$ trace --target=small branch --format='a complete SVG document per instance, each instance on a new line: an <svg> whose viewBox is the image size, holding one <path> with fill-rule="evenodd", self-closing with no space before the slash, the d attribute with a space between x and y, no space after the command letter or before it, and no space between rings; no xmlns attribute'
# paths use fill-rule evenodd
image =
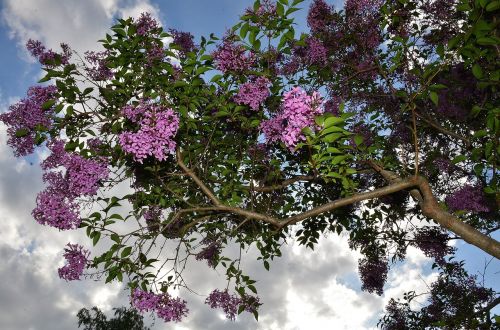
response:
<svg viewBox="0 0 500 330"><path fill-rule="evenodd" d="M258 192L270 192L283 189L292 184L299 181L310 181L315 179L316 177L317 176L298 176L285 180L278 184L270 185L272 186L254 187L246 186L243 188Z"/></svg>
<svg viewBox="0 0 500 330"><path fill-rule="evenodd" d="M182 156L179 150L177 148L176 153L177 163L186 174L192 179L214 204L214 205L218 206L222 206L223 205L220 201L214 194L197 176L193 171L186 166L182 160Z"/></svg>
<svg viewBox="0 0 500 330"><path fill-rule="evenodd" d="M297 223L311 217L319 215L326 212L329 212L335 209L348 205L365 200L382 197L414 186L417 184L414 178L408 178L391 184L385 187L362 193L357 194L344 198L336 200L314 208L310 210L283 220L281 222L280 228Z"/></svg>
<svg viewBox="0 0 500 330"><path fill-rule="evenodd" d="M443 127L437 123L421 114L417 112L414 113L420 118L420 119L433 128L442 133L460 140L464 142L467 148L471 148L471 143L469 139L447 129Z"/></svg>

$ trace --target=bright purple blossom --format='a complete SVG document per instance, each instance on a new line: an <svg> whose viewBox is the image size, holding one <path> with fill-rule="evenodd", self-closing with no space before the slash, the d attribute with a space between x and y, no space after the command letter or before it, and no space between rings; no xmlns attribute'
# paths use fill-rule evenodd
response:
<svg viewBox="0 0 500 330"><path fill-rule="evenodd" d="M311 30L311 32L316 33L324 31L327 27L329 22L330 17L332 13L332 8L323 0L314 0L310 6L307 18L307 23Z"/></svg>
<svg viewBox="0 0 500 330"><path fill-rule="evenodd" d="M46 50L46 48L41 42L37 40L29 39L26 45L27 49L33 57L37 58L42 65L46 65L50 67L55 65L55 60L57 56L60 60L62 65L65 65L69 63L69 59L71 56L71 50L67 44L61 43L60 45L63 51L62 53L55 53L52 49Z"/></svg>
<svg viewBox="0 0 500 330"><path fill-rule="evenodd" d="M67 264L61 268L58 269L59 277L68 281L79 280L83 273L83 272L87 265L90 252L81 246L77 244L72 244L68 243L64 254Z"/></svg>
<svg viewBox="0 0 500 330"><path fill-rule="evenodd" d="M132 154L135 160L141 163L147 156L153 156L159 160L165 160L168 152L174 152L176 144L173 139L177 132L179 125L179 117L172 109L164 107L160 105L149 104L145 102L141 102L137 107L128 106L124 107L122 111L125 117L129 118L130 120L139 124L139 130L136 132L125 132L120 134L119 138L119 142L125 152Z"/></svg>
<svg viewBox="0 0 500 330"><path fill-rule="evenodd" d="M138 35L144 36L152 32L157 29L158 29L159 26L157 20L152 17L150 13L141 13L140 17L139 18L136 22L137 32Z"/></svg>
<svg viewBox="0 0 500 330"><path fill-rule="evenodd" d="M10 106L9 111L0 115L0 120L8 126L7 131L9 138L7 142L14 150L14 154L16 157L28 155L33 152L35 145L35 139L36 133L40 128L49 129L52 127L52 123L53 107L46 109L41 108L47 101L55 99L57 91L56 86L51 86L43 87L39 86L29 87L27 94L27 98L23 99L19 102Z"/></svg>
<svg viewBox="0 0 500 330"><path fill-rule="evenodd" d="M248 105L253 110L258 110L260 105L264 102L266 98L270 95L269 88L270 81L264 77L259 77L254 81L247 82L241 85L237 95L233 99L239 104L244 104Z"/></svg>
<svg viewBox="0 0 500 330"><path fill-rule="evenodd" d="M260 305L258 296L245 295L243 298L237 297L239 296L229 294L228 290L220 291L216 289L211 292L205 301L211 308L221 308L225 313L227 318L234 321L240 306L243 306L245 311L250 312L256 312Z"/></svg>
<svg viewBox="0 0 500 330"><path fill-rule="evenodd" d="M207 304L213 309L216 308L221 308L225 313L227 318L234 321L237 314L238 308L241 302L241 299L235 295L230 295L227 289L223 291L216 289L210 293L205 302Z"/></svg>
<svg viewBox="0 0 500 330"><path fill-rule="evenodd" d="M39 193L36 200L37 204L36 208L31 212L37 222L43 225L48 225L63 230L75 229L79 227L81 220L79 216L79 208L77 203L70 199L62 193L48 189Z"/></svg>
<svg viewBox="0 0 500 330"><path fill-rule="evenodd" d="M111 53L107 50L105 51L97 52L93 51L89 51L85 52L85 58L91 65L91 67L86 68L88 75L93 79L97 81L109 80L113 77L113 73L111 69L107 66L108 60L107 60Z"/></svg>
<svg viewBox="0 0 500 330"><path fill-rule="evenodd" d="M464 210L477 213L480 212L490 212L490 207L489 207L481 185L466 185L461 188L457 190L450 195L446 197L446 203L451 211L455 211L460 210Z"/></svg>
<svg viewBox="0 0 500 330"><path fill-rule="evenodd" d="M307 46L306 50L307 54L307 62L314 65L324 66L327 61L327 50L321 41L315 38L311 37L307 39Z"/></svg>
<svg viewBox="0 0 500 330"><path fill-rule="evenodd" d="M166 322L174 321L176 322L180 322L182 318L187 315L188 311L186 305L186 301L180 299L179 297L173 299L168 293L156 294L151 292L147 292L137 288L132 291L131 303L134 307L141 312L150 311L155 311L158 316Z"/></svg>
<svg viewBox="0 0 500 330"><path fill-rule="evenodd" d="M156 310L158 303L160 299L160 296L153 293L154 292L148 292L137 288L132 291L131 301L132 305L139 311L142 312L146 311L147 312Z"/></svg>
<svg viewBox="0 0 500 330"><path fill-rule="evenodd" d="M242 45L237 45L227 39L218 47L218 49L212 53L215 63L216 68L221 71L225 73L226 72L232 71L237 73L241 73L247 71L254 65L256 60L255 55L251 52L246 50Z"/></svg>
<svg viewBox="0 0 500 330"><path fill-rule="evenodd" d="M318 92L314 92L310 97L305 91L298 87L294 87L292 90L284 94L282 105L282 111L275 117L261 123L260 127L265 136L267 143L271 143L280 140L293 152L299 142L306 139L302 131L306 127L314 128L314 117L323 113L322 100Z"/></svg>
<svg viewBox="0 0 500 330"><path fill-rule="evenodd" d="M54 169L65 164L69 155L65 149L65 141L57 139L51 139L47 144L48 149L52 152L41 164L41 167L43 170Z"/></svg>
<svg viewBox="0 0 500 330"><path fill-rule="evenodd" d="M83 158L82 156L75 154L71 154L70 156L64 164L67 170L66 174L69 185L69 192L75 196L88 195L95 195L99 187L99 183L107 178L109 174L109 171L106 163L96 160Z"/></svg>
<svg viewBox="0 0 500 330"><path fill-rule="evenodd" d="M156 307L156 312L159 318L163 319L166 322L174 321L179 323L183 317L187 316L188 311L189 311L185 304L188 303L184 300L181 300L179 297L173 298L167 293L163 293L165 294L160 295L160 299Z"/></svg>

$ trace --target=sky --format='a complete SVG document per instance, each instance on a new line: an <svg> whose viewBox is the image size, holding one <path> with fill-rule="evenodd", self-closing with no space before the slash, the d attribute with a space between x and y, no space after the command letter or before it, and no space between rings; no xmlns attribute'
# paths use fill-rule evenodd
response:
<svg viewBox="0 0 500 330"><path fill-rule="evenodd" d="M242 314L235 322L227 321L219 311L212 310L202 302L210 291L225 286L224 273L211 271L204 263L193 263L185 279L200 296L181 291L180 296L188 301L189 315L182 323L168 324L146 317L154 329L368 329L375 327L385 305L391 297L396 298L411 290L422 293L437 276L430 268L431 261L419 251L410 248L406 262L391 268L384 295L378 296L363 292L357 274L358 252L349 250L346 237L331 235L322 238L314 252L291 242L283 248L283 257L272 263L269 272L264 269L254 250L249 250L244 261L244 268L257 282L262 304L258 323L249 315ZM76 314L79 308L97 306L108 315L113 307L127 306L129 302L126 289L122 283L114 282L107 285L93 279L71 282L58 279L57 268L64 264L62 250L67 242L90 246L83 231L60 231L37 224L31 215L37 193L43 189L38 161L44 157L43 151L24 159L16 159L6 144L6 128L0 123L0 243L0 329L60 330L76 329ZM60 42L64 42L80 53L97 48L97 42L107 31L117 17L137 16L142 12L149 12L159 19L163 26L191 32L197 37L214 33L220 36L237 21L237 17L252 3L246 0L185 0L181 1L125 0L0 0L0 112L7 111L9 105L24 97L27 88L35 84L41 76L41 69L26 53L24 45L29 38L40 40L50 48L57 49ZM458 242L459 256L471 260L468 267L472 273L483 271L484 264L490 260L485 254ZM500 272L500 265L497 259L487 267L486 285L492 285ZM305 10L297 13L299 26L305 27ZM92 253L97 253L103 248L98 245ZM306 1L301 7L307 8L310 2Z"/></svg>

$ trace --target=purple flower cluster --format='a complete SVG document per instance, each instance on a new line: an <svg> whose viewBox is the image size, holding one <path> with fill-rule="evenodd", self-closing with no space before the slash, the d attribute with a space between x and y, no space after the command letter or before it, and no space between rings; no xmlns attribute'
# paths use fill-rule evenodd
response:
<svg viewBox="0 0 500 330"><path fill-rule="evenodd" d="M383 292L383 287L387 278L388 270L388 264L386 260L376 259L362 259L359 261L358 268L359 272L362 283L362 290L372 293L374 292L381 296Z"/></svg>
<svg viewBox="0 0 500 330"><path fill-rule="evenodd" d="M489 207L481 185L466 185L461 188L457 190L450 195L446 197L446 203L448 207L451 211L464 210L472 212L490 212L490 207Z"/></svg>
<svg viewBox="0 0 500 330"><path fill-rule="evenodd" d="M88 263L90 252L81 246L77 244L72 244L68 243L66 248L64 250L65 252L63 256L65 257L67 264L57 270L60 278L69 281L75 280L79 280L82 275L84 270Z"/></svg>
<svg viewBox="0 0 500 330"><path fill-rule="evenodd" d="M159 229L160 218L162 211L161 207L157 205L153 205L148 208L143 214L143 216L145 220L147 225L147 229L150 231L155 231Z"/></svg>
<svg viewBox="0 0 500 330"><path fill-rule="evenodd" d="M139 18L135 24L136 24L137 32L138 35L144 36L149 34L155 30L159 28L158 22L152 17L150 13L141 13L140 17Z"/></svg>
<svg viewBox="0 0 500 330"><path fill-rule="evenodd" d="M258 297L254 296L247 295L243 298L238 297L234 295L229 294L228 290L220 291L216 289L211 292L205 301L211 308L221 308L225 313L227 318L231 320L235 320L239 307L243 306L245 311L250 312L255 312L260 305Z"/></svg>
<svg viewBox="0 0 500 330"><path fill-rule="evenodd" d="M110 54L108 50L100 52L90 51L85 52L85 58L91 65L91 67L86 68L88 75L93 79L97 81L102 81L112 79L113 73L111 69L107 65L107 59Z"/></svg>
<svg viewBox="0 0 500 330"><path fill-rule="evenodd" d="M88 140L87 141L87 145L89 149L95 152L99 151L103 145L104 145L102 140L99 138L92 138Z"/></svg>
<svg viewBox="0 0 500 330"><path fill-rule="evenodd" d="M284 94L282 105L282 111L275 117L261 123L260 128L264 134L267 143L279 141L283 142L292 152L301 140L306 140L302 130L306 127L314 128L314 117L323 113L322 100L318 92L314 92L310 97L305 91L298 87L294 87L292 90Z"/></svg>
<svg viewBox="0 0 500 330"><path fill-rule="evenodd" d="M75 154L71 154L63 165L67 168L66 175L68 185L69 193L74 196L86 195L90 196L95 195L99 187L100 182L108 177L109 173L107 166L107 164L96 160L83 158L82 156Z"/></svg>
<svg viewBox="0 0 500 330"><path fill-rule="evenodd" d="M248 154L251 160L255 161L256 162L261 162L269 159L269 157L268 152L266 144L262 143L258 143L260 144L253 145L248 148Z"/></svg>
<svg viewBox="0 0 500 330"><path fill-rule="evenodd" d="M158 317L162 319L166 322L174 321L176 322L180 322L182 318L187 315L188 311L186 305L186 301L182 300L178 297L174 298L167 293L156 294L151 292L148 292L135 288L132 293L131 302L134 307L141 312L148 311L155 311Z"/></svg>
<svg viewBox="0 0 500 330"><path fill-rule="evenodd" d="M346 11L351 12L361 13L364 12L373 12L378 11L383 1L379 0L346 0L345 3L345 7Z"/></svg>
<svg viewBox="0 0 500 330"><path fill-rule="evenodd" d="M38 223L51 226L61 230L75 229L79 227L81 220L79 217L79 205L58 191L54 191L53 189L48 189L39 193L36 200L37 206L32 212L33 216Z"/></svg>
<svg viewBox="0 0 500 330"><path fill-rule="evenodd" d="M191 33L187 32L180 31L173 29L169 29L169 33L172 35L174 44L180 47L181 54L185 54L191 52L195 50L194 37Z"/></svg>
<svg viewBox="0 0 500 330"><path fill-rule="evenodd" d="M60 45L63 52L59 54L60 53L55 53L52 49L46 50L46 48L41 42L37 40L29 39L26 45L27 49L33 57L37 58L40 64L49 66L50 67L54 66L55 64L56 57L59 57L61 64L65 65L69 63L69 59L71 56L71 51L68 45L63 43Z"/></svg>
<svg viewBox="0 0 500 330"><path fill-rule="evenodd" d="M327 50L321 41L316 38L311 37L307 39L307 62L313 65L325 66L327 60Z"/></svg>
<svg viewBox="0 0 500 330"><path fill-rule="evenodd" d="M363 124L359 124L353 128L353 133L354 133L363 137L363 144L368 147L374 144L374 139L372 131L367 126ZM355 146L354 138L353 137L350 141L351 145Z"/></svg>
<svg viewBox="0 0 500 330"><path fill-rule="evenodd" d="M336 98L332 98L325 102L324 106L324 110L326 113L330 113L334 115L335 116L339 116L340 114L340 109L341 99L338 97L334 97Z"/></svg>
<svg viewBox="0 0 500 330"><path fill-rule="evenodd" d="M268 86L269 86L270 82L266 77L259 77L253 81L248 82L241 85L237 95L233 99L237 102L235 103L248 105L253 110L258 110L260 106L270 94Z"/></svg>
<svg viewBox="0 0 500 330"><path fill-rule="evenodd" d="M215 268L217 259L221 251L221 245L218 241L207 238L205 238L201 243L205 245L205 247L197 254L196 255L196 260L200 261L201 260L206 260L209 266L210 267Z"/></svg>
<svg viewBox="0 0 500 330"><path fill-rule="evenodd" d="M434 159L433 163L436 168L442 173L449 173L450 171L454 166L449 159L444 158L440 157L442 158L438 158Z"/></svg>
<svg viewBox="0 0 500 330"><path fill-rule="evenodd" d="M218 47L218 49L212 53L212 55L215 61L215 65L217 69L225 73L230 71L238 73L242 73L249 70L255 63L255 55L251 52L247 52L245 48L241 45L238 45L231 41L227 39Z"/></svg>
<svg viewBox="0 0 500 330"><path fill-rule="evenodd" d="M453 249L447 245L448 239L448 235L443 231L438 228L434 227L424 227L426 228L421 228L415 233L414 238L414 244L428 257L433 258L439 263L444 263L444 257L453 251Z"/></svg>
<svg viewBox="0 0 500 330"><path fill-rule="evenodd" d="M52 154L42 162L41 166L46 172L43 176L44 181L49 186L37 196L37 205L32 214L37 222L44 225L48 225L63 230L74 229L79 227L81 220L79 217L79 206L75 199L85 194L88 196L95 195L101 181L106 179L109 175L109 171L105 162L101 159L87 159L77 154L73 154L67 153L64 149L64 142L60 140L53 140L48 143L48 147ZM65 173L55 170L60 167L65 168Z"/></svg>
<svg viewBox="0 0 500 330"><path fill-rule="evenodd" d="M137 107L127 106L122 109L123 115L130 120L140 126L138 132L124 132L119 135L119 143L124 151L133 155L135 160L141 163L149 156L153 156L159 160L165 160L168 152L174 152L176 144L173 139L177 132L179 125L179 117L172 109L164 107L160 105L150 104L143 100Z"/></svg>
<svg viewBox="0 0 500 330"><path fill-rule="evenodd" d="M307 23L313 33L318 33L323 31L327 28L332 12L332 8L323 0L314 0L310 6L307 18Z"/></svg>
<svg viewBox="0 0 500 330"><path fill-rule="evenodd" d="M41 128L50 129L52 125L52 112L53 108L47 109L41 108L47 101L55 99L57 91L56 86L51 86L43 87L39 86L29 87L27 94L27 98L23 99L17 103L10 106L9 111L0 115L0 120L8 126L7 131L9 138L7 142L14 150L14 155L18 157L27 155L33 152L35 145L35 141L36 131Z"/></svg>

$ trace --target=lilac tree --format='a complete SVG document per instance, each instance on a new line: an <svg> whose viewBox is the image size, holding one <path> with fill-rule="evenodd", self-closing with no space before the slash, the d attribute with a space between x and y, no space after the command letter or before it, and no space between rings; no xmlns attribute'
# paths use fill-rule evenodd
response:
<svg viewBox="0 0 500 330"><path fill-rule="evenodd" d="M403 260L408 246L415 246L434 259L441 276L430 288L429 303L420 311L411 310L409 303L416 295L409 293L405 302L391 301L380 324L385 329L438 327L453 328L492 327L489 311L499 302L494 291L482 287L452 256L455 250L447 245L449 239L461 239L500 259L500 243L489 236L499 228L499 183L500 123L498 101L498 1L347 0L344 9L336 9L322 0L314 0L306 17L310 32L297 35L292 15L302 0L263 0L246 9L239 22L220 39L212 35L195 44L192 34L175 30L166 31L146 12L138 19L121 19L100 42L105 51L77 55L65 44L59 54L36 41L28 41L27 48L47 72L40 85L29 89L28 95L0 118L8 126L9 140L16 156L26 156L39 146L52 152L41 164L47 188L38 195L33 217L41 224L64 230L82 228L93 243L110 246L108 251L90 259L86 248L69 244L64 255L69 263L58 271L62 279L73 280L85 276L105 276L105 281L126 281L131 291L131 303L137 310L154 312L165 321L180 321L189 312L185 300L168 292L177 287L188 287L181 275L188 260L206 261L211 268L223 268L234 290L215 288L205 300L210 307L222 309L230 320L243 311L256 314L261 304L253 281L240 267L240 258L230 259L223 250L232 242L242 249L255 245L265 268L281 253L281 245L291 238L312 249L322 234L348 232L350 246L364 254L358 265L363 289L381 295L392 262ZM176 257L159 260L166 242L176 242ZM130 192L118 196L109 189L128 183Z"/></svg>

